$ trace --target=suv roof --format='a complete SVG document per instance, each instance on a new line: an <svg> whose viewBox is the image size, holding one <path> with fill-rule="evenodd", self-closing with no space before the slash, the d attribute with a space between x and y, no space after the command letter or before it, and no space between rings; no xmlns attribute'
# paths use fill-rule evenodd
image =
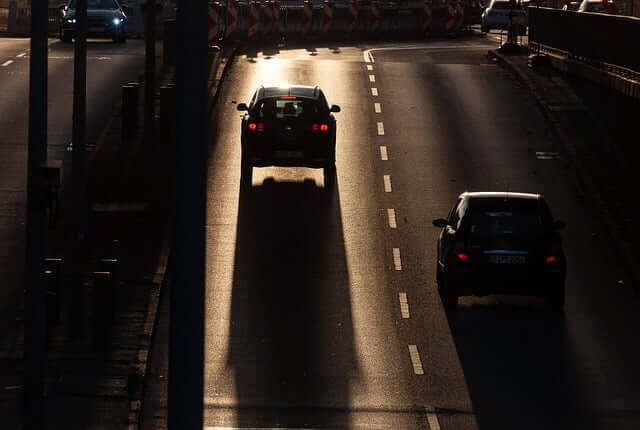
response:
<svg viewBox="0 0 640 430"><path fill-rule="evenodd" d="M319 86L293 85L267 86L261 85L258 91L258 99L269 97L294 96L317 99L319 97L320 91Z"/></svg>
<svg viewBox="0 0 640 430"><path fill-rule="evenodd" d="M540 194L525 193L513 192L465 192L460 195L461 198L508 198L527 199L531 199L538 200L542 198Z"/></svg>

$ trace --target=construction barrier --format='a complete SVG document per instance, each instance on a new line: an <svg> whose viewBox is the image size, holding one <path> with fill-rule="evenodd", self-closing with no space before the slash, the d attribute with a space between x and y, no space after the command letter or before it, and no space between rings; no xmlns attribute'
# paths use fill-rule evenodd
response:
<svg viewBox="0 0 640 430"><path fill-rule="evenodd" d="M422 26L422 32L427 33L431 24L432 18L432 5L431 0L425 0L424 3L423 9Z"/></svg>
<svg viewBox="0 0 640 430"><path fill-rule="evenodd" d="M239 5L238 0L227 0L226 22L225 35L226 39L234 39L237 37L238 15L238 11Z"/></svg>
<svg viewBox="0 0 640 430"><path fill-rule="evenodd" d="M303 3L303 8L302 25L301 29L304 36L308 35L311 31L313 20L313 5L311 1L305 0Z"/></svg>
<svg viewBox="0 0 640 430"><path fill-rule="evenodd" d="M358 13L357 0L350 0L348 10L348 15L347 31L350 35L356 30L358 23Z"/></svg>
<svg viewBox="0 0 640 430"><path fill-rule="evenodd" d="M271 32L272 36L275 40L279 40L282 29L281 30L280 11L280 0L273 0L271 2L273 22L272 23L272 28Z"/></svg>
<svg viewBox="0 0 640 430"><path fill-rule="evenodd" d="M272 31L273 23L273 6L271 0L266 0L262 9L262 33L265 38L267 38L271 35Z"/></svg>
<svg viewBox="0 0 640 430"><path fill-rule="evenodd" d="M324 0L323 7L322 33L327 34L332 29L333 17L333 9L334 7L333 0Z"/></svg>
<svg viewBox="0 0 640 430"><path fill-rule="evenodd" d="M380 27L381 14L381 10L380 5L377 1L371 1L370 18L370 33L377 33Z"/></svg>
<svg viewBox="0 0 640 430"><path fill-rule="evenodd" d="M465 16L464 7L464 2L460 0L457 0L456 7L456 20L455 25L454 32L457 32L461 30L464 25Z"/></svg>
<svg viewBox="0 0 640 430"><path fill-rule="evenodd" d="M215 44L217 40L220 36L221 28L220 22L221 10L222 8L220 2L215 2L213 3L209 3L208 16L208 38L209 44Z"/></svg>
<svg viewBox="0 0 640 430"><path fill-rule="evenodd" d="M456 3L455 5L456 0L447 0L447 18L445 26L445 30L448 35L452 35L454 33L457 20Z"/></svg>

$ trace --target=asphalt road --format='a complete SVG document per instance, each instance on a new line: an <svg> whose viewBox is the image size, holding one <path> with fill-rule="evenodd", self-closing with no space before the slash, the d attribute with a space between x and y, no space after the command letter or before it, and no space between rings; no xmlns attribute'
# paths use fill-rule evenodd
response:
<svg viewBox="0 0 640 430"><path fill-rule="evenodd" d="M0 290L0 335L4 334L9 321L14 319L23 302L24 234L24 221L28 120L29 82L29 39L0 38L0 148L0 270L3 280ZM120 85L136 80L144 65L144 41L129 40L126 45L114 44L109 41L90 40L88 45L87 72L87 142L94 145L120 102ZM73 45L62 43L56 39L49 39L48 84L48 159L60 159L71 139L72 129L73 63ZM62 167L67 175L71 172L71 165Z"/></svg>
<svg viewBox="0 0 640 430"><path fill-rule="evenodd" d="M225 82L214 117L208 167L205 422L208 428L235 427L446 429L640 429L640 349L636 345L640 318L635 311L640 303L574 176L560 148L554 147L548 127L529 95L507 72L487 62L486 50L495 46L491 40L482 38L413 45L292 49L238 56ZM457 194L465 190L504 190L543 193L556 217L567 222L564 238L568 264L566 313L558 318L537 298L496 296L462 298L457 312L446 316L435 290L435 242L438 234L430 220L446 215ZM322 85L330 103L339 104L336 188L324 189L321 170L280 168L255 169L252 190L240 190L240 114L234 106L248 100L259 83L287 82Z"/></svg>

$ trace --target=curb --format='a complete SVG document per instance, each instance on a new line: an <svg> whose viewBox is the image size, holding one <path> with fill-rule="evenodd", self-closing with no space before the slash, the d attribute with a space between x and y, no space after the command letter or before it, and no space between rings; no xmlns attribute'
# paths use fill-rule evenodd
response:
<svg viewBox="0 0 640 430"><path fill-rule="evenodd" d="M155 340L154 334L158 322L160 302L164 291L171 278L170 259L171 242L170 238L171 224L169 219L169 226L164 234L163 247L153 279L153 287L147 308L143 332L139 337L140 341L136 356L136 361L132 364L128 384L130 388L130 397L128 417L128 430L137 430L143 427L142 416L142 403L144 399L151 359L152 346ZM235 55L237 48L236 44L222 49L220 56L216 55L210 71L208 113L210 113L217 101L220 87L228 71L228 67Z"/></svg>
<svg viewBox="0 0 640 430"><path fill-rule="evenodd" d="M509 61L507 57L494 50L488 50L488 57L496 59L499 64L507 69L523 83L536 101L538 107L552 129L556 139L565 149L575 169L578 181L583 185L587 192L585 193L595 206L598 214L615 244L614 251L622 260L632 280L633 290L640 291L640 273L629 244L625 241L606 204L587 169L580 161L574 146L567 137L561 124L550 110L543 96L537 92L533 82L526 75L522 73Z"/></svg>

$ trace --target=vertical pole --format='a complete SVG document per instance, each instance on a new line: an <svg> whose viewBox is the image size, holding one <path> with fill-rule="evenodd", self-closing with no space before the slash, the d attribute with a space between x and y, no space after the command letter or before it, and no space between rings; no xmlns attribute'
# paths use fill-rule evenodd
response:
<svg viewBox="0 0 640 430"><path fill-rule="evenodd" d="M32 6L31 24L32 32L30 47L29 116L26 219L26 254L24 275L25 289L25 312L24 357L25 361L24 388L23 430L38 430L44 428L44 382L46 362L46 288L42 274L45 236L46 227L43 206L41 167L47 156L47 98L48 60L47 56L48 22L48 4L44 2L34 2Z"/></svg>
<svg viewBox="0 0 640 430"><path fill-rule="evenodd" d="M176 63L176 116L177 122L175 151L174 230L172 264L170 336L169 402L168 419L169 429L201 430L203 426L204 320L205 220L205 158L203 154L207 139L207 47L208 43L207 18L207 1L182 0L178 9L177 34L178 57Z"/></svg>
<svg viewBox="0 0 640 430"><path fill-rule="evenodd" d="M82 293L84 266L86 255L87 214L88 207L87 198L86 133L86 64L87 46L86 42L87 34L87 0L76 0L76 12L73 91L72 170L72 211L73 233L72 262L72 284L70 321L71 337L76 338L83 336L83 328L84 306Z"/></svg>
<svg viewBox="0 0 640 430"><path fill-rule="evenodd" d="M156 26L156 0L147 0L146 5L146 12L145 37L146 41L145 60L145 101L144 114L145 118L144 125L144 133L145 141L148 145L153 141L154 133L155 99L155 60Z"/></svg>

